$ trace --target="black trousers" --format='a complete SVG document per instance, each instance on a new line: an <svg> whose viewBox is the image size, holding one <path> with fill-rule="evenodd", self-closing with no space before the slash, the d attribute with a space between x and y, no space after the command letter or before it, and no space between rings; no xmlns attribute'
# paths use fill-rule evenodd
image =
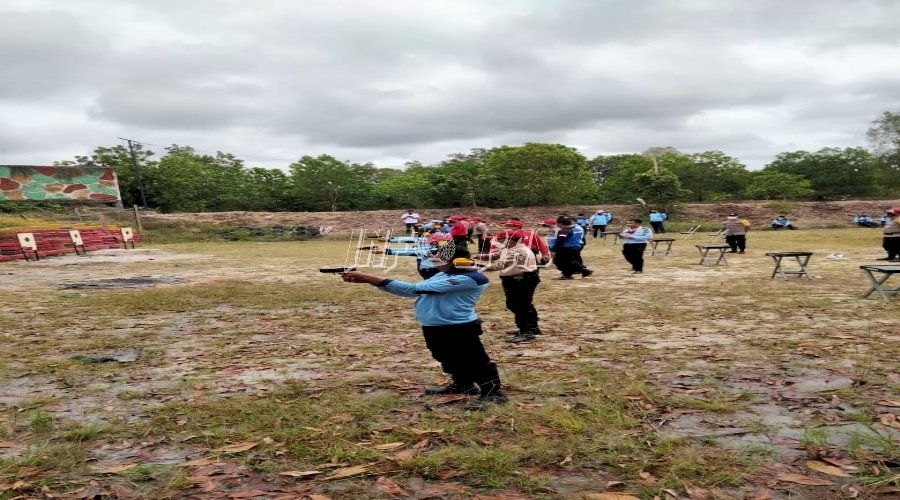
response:
<svg viewBox="0 0 900 500"><path fill-rule="evenodd" d="M746 235L726 235L726 243L731 247L731 251L734 252L739 251L744 253L746 246Z"/></svg>
<svg viewBox="0 0 900 500"><path fill-rule="evenodd" d="M634 243L632 244L623 244L622 249L622 253L625 259L632 267L634 271L643 272L644 260L643 255L646 248L646 243Z"/></svg>
<svg viewBox="0 0 900 500"><path fill-rule="evenodd" d="M597 238L598 237L598 233L605 233L606 229L606 225L596 225L594 226L593 227L593 238Z"/></svg>
<svg viewBox="0 0 900 500"><path fill-rule="evenodd" d="M888 259L900 259L900 237L883 237L883 247L888 254Z"/></svg>
<svg viewBox="0 0 900 500"><path fill-rule="evenodd" d="M538 273L526 273L516 276L502 276L501 280L506 299L506 308L513 313L516 325L520 331L525 332L537 330L539 318L533 303L534 292L540 281Z"/></svg>
<svg viewBox="0 0 900 500"><path fill-rule="evenodd" d="M583 264L581 257L581 247L576 248L562 248L554 251L554 263L563 275L570 278L573 274L583 274L587 269Z"/></svg>
<svg viewBox="0 0 900 500"><path fill-rule="evenodd" d="M664 222L661 221L657 222L650 222L652 229L655 233L661 233L665 232L663 228L663 223Z"/></svg>
<svg viewBox="0 0 900 500"><path fill-rule="evenodd" d="M480 339L482 333L481 320L469 323L440 326L422 326L423 332L426 345L431 352L434 359L440 363L444 372L450 375L454 383L465 388L471 387L473 383L478 385L483 396L499 390L501 386L499 374L496 364L492 362L486 352Z"/></svg>

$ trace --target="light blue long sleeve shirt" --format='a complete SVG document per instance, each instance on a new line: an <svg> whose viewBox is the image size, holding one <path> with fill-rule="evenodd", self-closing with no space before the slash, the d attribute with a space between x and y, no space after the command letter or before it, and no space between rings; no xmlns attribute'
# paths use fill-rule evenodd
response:
<svg viewBox="0 0 900 500"><path fill-rule="evenodd" d="M620 237L628 234L632 237L629 238L622 238L623 244L632 244L647 243L653 239L653 234L651 229L642 226L637 227L632 234L628 232L631 230L627 228L620 233Z"/></svg>
<svg viewBox="0 0 900 500"><path fill-rule="evenodd" d="M469 323L479 320L474 306L488 286L489 279L479 271L464 271L462 272L441 272L426 280L415 283L397 280L385 279L377 285L382 290L401 297L415 297L414 310L417 321L424 326L439 326Z"/></svg>

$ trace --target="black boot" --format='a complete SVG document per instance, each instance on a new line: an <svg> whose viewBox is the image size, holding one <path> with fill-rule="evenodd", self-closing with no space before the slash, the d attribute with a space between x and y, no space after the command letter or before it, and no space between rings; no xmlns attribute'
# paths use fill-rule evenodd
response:
<svg viewBox="0 0 900 500"><path fill-rule="evenodd" d="M478 378L478 382L476 382L480 389L480 396L464 406L465 410L483 410L491 406L508 402L508 398L502 389L499 372L495 363L491 362L486 365Z"/></svg>
<svg viewBox="0 0 900 500"><path fill-rule="evenodd" d="M522 331L517 335L507 338L506 341L512 343L520 343L535 340L535 334L531 331Z"/></svg>
<svg viewBox="0 0 900 500"><path fill-rule="evenodd" d="M429 395L441 395L464 394L473 395L481 393L479 389L474 383L474 382L467 385L463 384L457 384L455 381L445 386L428 387L424 389L424 394Z"/></svg>

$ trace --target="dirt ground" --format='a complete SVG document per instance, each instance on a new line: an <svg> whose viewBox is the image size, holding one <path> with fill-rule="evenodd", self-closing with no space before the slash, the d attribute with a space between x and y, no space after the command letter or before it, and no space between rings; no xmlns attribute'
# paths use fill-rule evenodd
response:
<svg viewBox="0 0 900 500"><path fill-rule="evenodd" d="M503 331L512 325L497 279L479 305L488 350L500 365L512 402L484 413L462 412L459 398L430 399L419 394L422 386L442 382L438 365L430 360L411 315L409 302L317 272L318 267L347 263L348 242L333 241L162 245L0 265L3 350L0 367L0 498L237 498L414 498L759 499L896 498L900 490L900 314L897 299L861 298L869 285L859 266L880 257L878 229L851 229L750 232L747 255L728 255L728 265L699 265L695 245L719 241L707 233L675 238L674 255L648 255L645 275L632 275L612 241L590 240L584 261L598 272L590 278L556 282L554 269L544 269L536 299L544 332L535 343L506 344ZM771 277L773 263L766 251L812 250L811 279ZM270 409L302 404L311 421L288 425L296 411L269 422L265 413L246 410L267 403ZM411 261L373 261L373 271L404 279L415 278ZM143 288L95 288L100 280L138 277L163 281ZM258 214L254 224L283 223L292 215ZM87 363L72 356L110 356L135 361ZM228 214L198 214L213 221L234 223ZM293 447L294 432L304 433L304 450ZM615 423L607 420L614 407L624 412ZM362 434L341 434L356 425ZM590 408L606 408L601 419Z"/></svg>
<svg viewBox="0 0 900 500"><path fill-rule="evenodd" d="M764 227L776 216L783 213L791 218L795 225L804 228L849 226L853 216L862 213L867 213L877 219L887 208L900 207L900 199L894 200L863 200L795 203L791 202L695 203L682 205L671 213L672 222L708 223L710 227L718 225L730 213L737 213L760 227ZM338 233L346 232L348 228L378 228L402 226L400 218L402 209L360 212L227 212L161 214L147 213L144 217L150 225L155 221L167 222L188 221L235 226L311 225L316 226L334 226ZM542 219L555 216L560 213L576 214L585 213L589 214L599 209L610 211L620 220L634 216L646 218L648 209L636 205L621 205L511 208L501 209L474 208L466 209L423 209L417 211L423 219L440 219L449 215L461 214L484 217L491 222L501 222L513 216L521 218L531 224L536 224ZM89 215L92 209L88 207L82 210Z"/></svg>

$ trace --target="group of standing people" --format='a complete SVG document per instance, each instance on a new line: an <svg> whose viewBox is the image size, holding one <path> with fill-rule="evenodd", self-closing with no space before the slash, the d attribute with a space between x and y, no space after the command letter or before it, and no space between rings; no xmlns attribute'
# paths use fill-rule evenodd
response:
<svg viewBox="0 0 900 500"><path fill-rule="evenodd" d="M421 326L427 347L451 379L447 385L425 388L425 395L467 394L478 397L466 404L466 409L479 410L507 401L497 365L490 358L481 342L482 322L474 308L490 282L481 271L498 271L506 299L506 307L513 313L517 328L510 333L509 342L526 342L541 334L538 315L533 303L533 296L540 281L538 264L547 262L552 256L564 280L579 272L585 278L593 272L584 266L580 253L585 241L585 224L561 214L556 220L545 221L544 226L554 228L547 244L535 231L525 231L523 222L516 218L505 221L503 230L494 235L490 244L480 244L478 253L471 255L461 240L464 236L467 243L472 235L464 221L472 218L448 218L450 231L415 236L417 260L428 262L433 271L416 283L391 279L355 271L341 273L345 282L370 284L385 292L404 297L415 297L414 312ZM653 239L653 230L642 226L642 220L631 218L619 235L623 242L622 253L636 274L643 272L643 255L648 242ZM884 228L883 246L889 255L882 260L900 262L900 208L890 209ZM749 222L732 213L725 220L724 231L732 252L744 253ZM589 228L603 226L602 234L610 220L596 216L604 214L599 211L586 220ZM403 216L405 223L414 225L418 222L405 222L415 214L411 212ZM474 260L487 261L480 270ZM793 228L789 222L778 227Z"/></svg>

